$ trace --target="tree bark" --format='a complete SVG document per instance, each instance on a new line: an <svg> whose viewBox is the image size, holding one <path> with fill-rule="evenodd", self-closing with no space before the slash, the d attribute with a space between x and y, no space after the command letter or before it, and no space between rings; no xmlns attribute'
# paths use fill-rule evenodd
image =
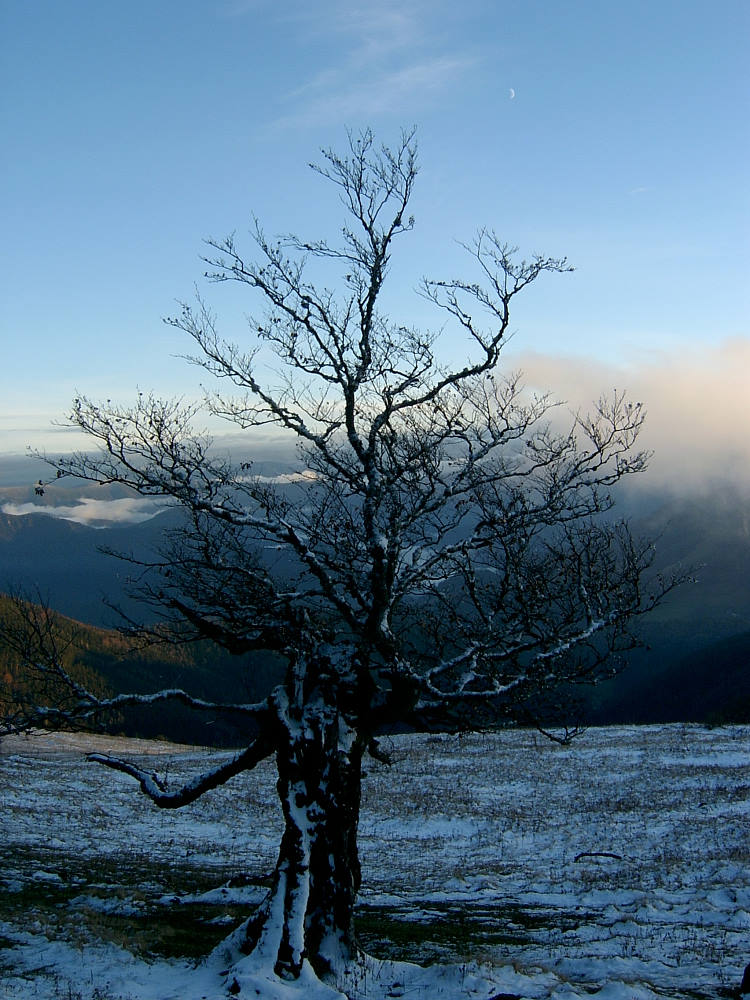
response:
<svg viewBox="0 0 750 1000"><path fill-rule="evenodd" d="M347 964L357 953L354 931L354 906L361 879L357 845L357 836L361 791L361 763L365 742L329 690L310 701L307 696L296 705L281 704L279 714L282 730L277 753L277 788L284 819L284 830L271 890L247 926L241 950L268 961L281 978L296 979L306 958L319 976L331 973Z"/></svg>

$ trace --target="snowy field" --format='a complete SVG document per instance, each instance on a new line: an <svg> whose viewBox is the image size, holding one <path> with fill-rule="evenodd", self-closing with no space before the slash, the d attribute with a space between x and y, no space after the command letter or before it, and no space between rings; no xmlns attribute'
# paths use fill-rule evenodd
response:
<svg viewBox="0 0 750 1000"><path fill-rule="evenodd" d="M732 997L750 960L750 727L677 726L591 729L571 747L557 746L528 731L463 737L399 737L391 740L394 768L368 762L361 829L363 884L359 916L360 937L374 960L345 989L355 998L407 997L413 1000L504 997L618 1000ZM174 783L205 766L205 751L105 738L45 735L32 740L6 739L0 746L0 802L3 820L0 874L0 997L4 1000L215 1000L210 971L193 965L238 922L248 902L258 901L274 861L279 828L270 765L241 777L183 810L163 813L139 794L134 781L83 760L85 747L149 758ZM258 996L299 998L323 995L270 985ZM430 967L425 972L398 963L404 960Z"/></svg>

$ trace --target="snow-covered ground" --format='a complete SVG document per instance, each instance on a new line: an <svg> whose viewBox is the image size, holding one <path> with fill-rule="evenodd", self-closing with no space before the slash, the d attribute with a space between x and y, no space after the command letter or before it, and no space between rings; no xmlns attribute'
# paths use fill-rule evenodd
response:
<svg viewBox="0 0 750 1000"><path fill-rule="evenodd" d="M374 960L344 987L353 998L487 998L500 995L561 1000L593 996L603 1000L730 997L750 959L750 727L669 726L592 729L570 747L560 747L531 732L511 731L493 735L396 737L390 740L394 767L368 763L361 829L363 877L359 923L362 940ZM30 741L6 739L0 747L0 807L4 825L0 856L0 996L4 1000L197 1000L215 997L215 972L193 964L238 921L245 905L259 899L275 856L279 827L271 765L242 776L181 811L160 811L139 794L133 781L83 760L82 749L113 749L150 763L174 782L206 766L207 751L104 738L45 735ZM323 997L314 987L293 989L257 980L258 995L269 998ZM430 966L426 971L397 963L400 959Z"/></svg>

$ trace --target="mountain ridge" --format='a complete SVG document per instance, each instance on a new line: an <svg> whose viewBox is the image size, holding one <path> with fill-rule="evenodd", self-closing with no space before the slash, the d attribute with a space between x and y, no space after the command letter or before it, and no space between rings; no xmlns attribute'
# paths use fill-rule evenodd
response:
<svg viewBox="0 0 750 1000"><path fill-rule="evenodd" d="M640 534L655 539L655 570L665 575L690 571L696 580L679 588L643 622L644 648L632 651L622 675L596 688L586 700L585 717L594 722L677 721L675 713L687 716L679 721L706 721L726 715L736 721L750 721L750 700L746 697L750 665L750 645L741 637L750 635L750 495L726 489L699 496L626 496L625 511ZM0 488L0 590L19 590L38 598L65 615L100 628L111 628L119 623L116 614L105 601L105 597L134 617L143 611L126 593L131 567L103 553L100 546L144 556L155 553L166 530L177 523L178 511L164 511L138 523L93 527L39 513L12 515L1 510L8 491ZM64 498L67 503L85 494L68 490ZM28 488L24 499L14 490L15 502L28 501ZM674 691L683 692L675 701Z"/></svg>

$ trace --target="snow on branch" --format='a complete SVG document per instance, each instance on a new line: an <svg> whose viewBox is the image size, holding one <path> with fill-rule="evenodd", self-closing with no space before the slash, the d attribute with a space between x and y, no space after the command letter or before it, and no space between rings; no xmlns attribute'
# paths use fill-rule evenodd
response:
<svg viewBox="0 0 750 1000"><path fill-rule="evenodd" d="M76 685L80 693L77 699L61 707L44 705L24 706L23 710L2 719L2 730L7 733L27 731L31 727L50 725L66 727L92 721L107 713L134 706L151 706L168 701L177 701L192 709L227 714L236 714L260 719L268 712L266 701L253 704L229 703L216 703L193 697L182 689L167 689L150 694L121 694L111 698L101 699Z"/></svg>
<svg viewBox="0 0 750 1000"><path fill-rule="evenodd" d="M163 781L154 773L149 773L133 763L108 755L96 753L89 754L87 759L135 778L139 783L142 791L160 808L179 808L193 802L208 791L220 786L241 772L250 770L273 753L275 749L274 743L264 737L260 737L247 748L213 769L195 777L173 792L168 791Z"/></svg>

